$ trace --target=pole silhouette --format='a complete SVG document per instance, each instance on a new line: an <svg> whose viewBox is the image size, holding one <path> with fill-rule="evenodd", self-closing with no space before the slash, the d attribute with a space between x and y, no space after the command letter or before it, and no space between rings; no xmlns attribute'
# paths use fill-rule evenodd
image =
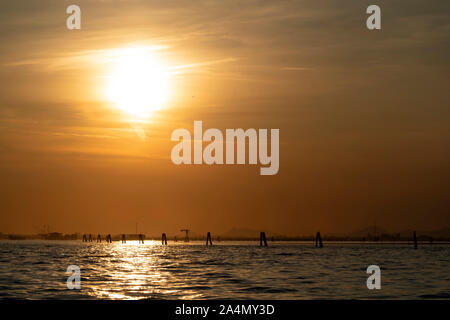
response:
<svg viewBox="0 0 450 320"><path fill-rule="evenodd" d="M418 244L417 240L416 231L414 231L413 234L414 244L414 248L417 249L418 249Z"/></svg>
<svg viewBox="0 0 450 320"><path fill-rule="evenodd" d="M211 245L212 247L212 242L211 233L209 232L207 233L206 242L206 246L208 246L208 241L210 246Z"/></svg>
<svg viewBox="0 0 450 320"><path fill-rule="evenodd" d="M263 246L263 243L266 248L267 246L267 242L265 232L261 232L260 235L260 246Z"/></svg>
<svg viewBox="0 0 450 320"><path fill-rule="evenodd" d="M316 249L318 247L322 248L323 246L322 240L320 232L317 232L315 241L315 245Z"/></svg>

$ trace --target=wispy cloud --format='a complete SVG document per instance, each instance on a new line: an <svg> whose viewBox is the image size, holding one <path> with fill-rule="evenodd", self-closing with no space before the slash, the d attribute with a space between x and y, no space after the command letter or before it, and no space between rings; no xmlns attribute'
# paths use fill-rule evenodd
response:
<svg viewBox="0 0 450 320"><path fill-rule="evenodd" d="M46 57L38 56L35 58L19 60L10 62L3 64L5 66L15 67L20 66L34 66L45 67L49 70L60 70L71 69L75 66L97 64L105 64L113 62L122 56L127 54L134 50L138 50L145 53L149 53L157 51L166 50L171 47L167 45L143 45L127 44L117 48L113 48L93 50L86 50L66 53L62 55L60 54Z"/></svg>
<svg viewBox="0 0 450 320"><path fill-rule="evenodd" d="M194 63L177 66L172 67L169 69L175 70L174 73L180 73L189 69L194 69L202 67L220 64L234 62L238 60L237 58L229 57L230 58L226 58L217 60L213 60L201 62Z"/></svg>

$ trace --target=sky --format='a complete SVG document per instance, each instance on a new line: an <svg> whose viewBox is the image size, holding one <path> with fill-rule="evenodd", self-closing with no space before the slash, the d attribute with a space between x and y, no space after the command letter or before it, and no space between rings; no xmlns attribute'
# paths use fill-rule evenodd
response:
<svg viewBox="0 0 450 320"><path fill-rule="evenodd" d="M184 227L200 234L210 231L218 235L234 227L291 235L312 234L319 230L323 233L344 233L376 224L390 231L436 229L450 226L450 93L449 89L450 23L450 4L447 0L411 1L216 1L82 0L75 3L81 7L81 30L68 30L66 9L73 1L0 1L0 233L36 233L49 224L51 231L70 232L133 233L138 222L139 232L176 234ZM194 120L201 120L205 128L280 129L280 167L277 175L261 177L258 165L174 165L169 157L175 144L170 138L174 129L185 128L192 132ZM144 47L169 74L170 93L161 108L144 117L136 117L118 108L105 95L105 86L123 50ZM380 5L382 30L369 31L366 27L366 8L372 4Z"/></svg>

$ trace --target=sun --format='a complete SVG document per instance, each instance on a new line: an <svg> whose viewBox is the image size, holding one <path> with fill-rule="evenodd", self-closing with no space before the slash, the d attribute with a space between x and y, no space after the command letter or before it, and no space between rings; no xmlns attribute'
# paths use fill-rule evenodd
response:
<svg viewBox="0 0 450 320"><path fill-rule="evenodd" d="M153 56L151 51L140 48L131 48L127 49L123 49L117 52L111 72L107 77L106 92L107 99L114 104L117 108L134 116L143 117L147 117L154 111L161 109L169 98L169 74L167 69Z"/></svg>

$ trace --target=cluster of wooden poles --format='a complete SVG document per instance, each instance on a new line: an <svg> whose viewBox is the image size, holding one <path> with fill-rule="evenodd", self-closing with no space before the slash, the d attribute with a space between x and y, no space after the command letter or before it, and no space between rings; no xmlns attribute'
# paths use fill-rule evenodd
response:
<svg viewBox="0 0 450 320"><path fill-rule="evenodd" d="M317 232L314 240L316 248L322 248L323 244L320 232ZM260 232L260 246L268 246L266 237L265 232ZM93 242L93 234L87 234L89 235L84 234L82 240L84 242ZM212 240L211 233L207 232L206 242L206 246L212 246ZM413 232L414 248L416 249L418 248L418 244L417 240L416 231ZM161 242L162 240L162 245L167 245L167 238L166 233L162 233ZM138 234L139 244L144 244L144 240L145 236L142 234ZM112 243L112 239L110 233L106 237L106 243ZM101 243L102 239L100 234L98 234L96 239L96 243L97 242ZM126 244L126 235L122 234L121 242Z"/></svg>
<svg viewBox="0 0 450 320"><path fill-rule="evenodd" d="M82 241L85 242L93 242L94 236L91 234L83 234ZM265 233L261 231L260 240L260 245L262 246L264 241L264 246L267 246L267 242L266 240ZM206 243L207 247L208 245L212 246L213 245L212 241L212 237L210 232L208 232L206 238ZM166 233L162 233L161 242L162 240L162 245L167 245L167 237ZM145 237L142 233L138 235L139 244L144 244L144 241ZM112 243L112 238L110 234L109 233L106 237L106 242L108 243ZM98 234L96 240L96 242L100 243L102 242L102 238L100 234ZM126 235L122 233L121 240L122 243L126 243ZM187 242L190 240L184 240Z"/></svg>
<svg viewBox="0 0 450 320"><path fill-rule="evenodd" d="M89 234L88 236L85 234L84 233L82 240L84 242L93 242L93 238L92 234ZM112 239L110 234L108 234L105 239L107 243L112 243ZM102 241L101 235L99 233L96 239L96 243L97 242L101 243Z"/></svg>
<svg viewBox="0 0 450 320"><path fill-rule="evenodd" d="M83 234L82 239L83 242L94 242L94 236L91 234ZM212 245L212 239L210 231L209 233L208 231L206 241L206 245ZM145 235L141 234L138 234L139 245L140 244L144 244ZM163 245L167 245L167 238L166 233L162 233L162 243ZM108 234L105 239L107 243L112 243L112 238L110 234ZM100 234L98 234L96 240L97 244L102 242L102 238ZM122 233L121 239L121 243L126 243L126 235ZM189 243L189 240L185 241Z"/></svg>

